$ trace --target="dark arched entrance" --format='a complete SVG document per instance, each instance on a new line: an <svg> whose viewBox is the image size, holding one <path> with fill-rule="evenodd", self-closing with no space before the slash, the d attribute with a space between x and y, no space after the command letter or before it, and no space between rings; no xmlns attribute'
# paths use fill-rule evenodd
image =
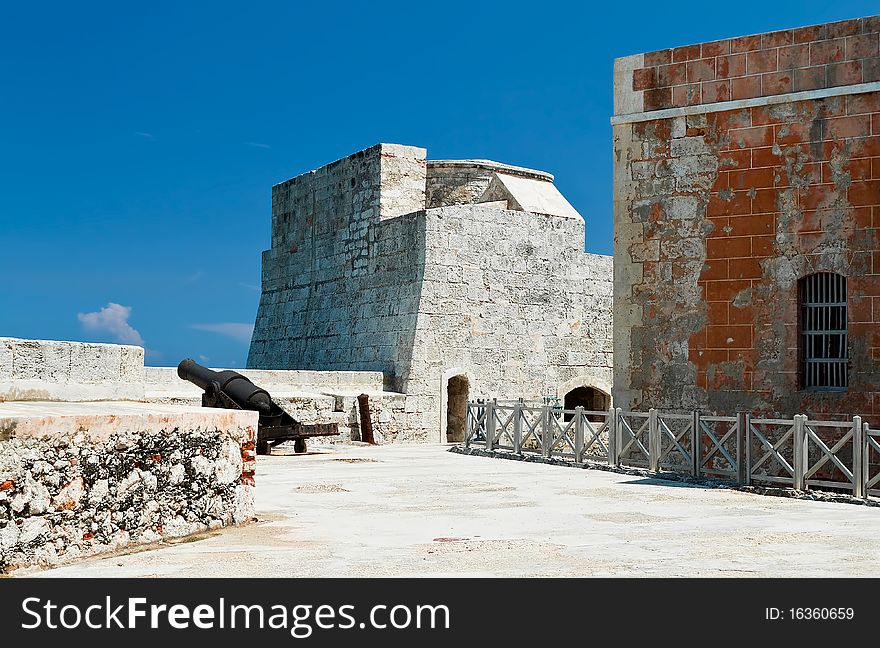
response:
<svg viewBox="0 0 880 648"><path fill-rule="evenodd" d="M464 442L465 428L469 390L469 380L463 375L457 375L449 379L447 383L447 414L446 437L448 442Z"/></svg>
<svg viewBox="0 0 880 648"><path fill-rule="evenodd" d="M605 411L609 408L610 404L608 395L601 391L592 387L583 386L577 387L566 393L563 399L563 406L565 410L573 410L579 406L589 411ZM589 416L589 420L595 420L600 421L603 417L593 416ZM566 415L564 420L570 420L572 415Z"/></svg>

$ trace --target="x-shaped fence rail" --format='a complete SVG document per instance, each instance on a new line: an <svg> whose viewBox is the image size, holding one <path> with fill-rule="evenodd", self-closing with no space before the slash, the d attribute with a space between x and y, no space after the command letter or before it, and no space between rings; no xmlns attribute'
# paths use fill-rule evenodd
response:
<svg viewBox="0 0 880 648"><path fill-rule="evenodd" d="M522 401L501 403L493 399L468 403L464 445L517 453L535 453L547 457L560 457L580 463L590 461L668 471L721 479L743 484L751 483L793 487L800 490L819 487L848 490L856 497L880 496L880 430L871 430L859 415L847 422L810 420L804 415L796 415L791 419L754 418L745 411L731 417L708 415L695 411L689 413L639 412L612 408L606 411L592 411L581 408L566 409L551 405L531 405Z"/></svg>

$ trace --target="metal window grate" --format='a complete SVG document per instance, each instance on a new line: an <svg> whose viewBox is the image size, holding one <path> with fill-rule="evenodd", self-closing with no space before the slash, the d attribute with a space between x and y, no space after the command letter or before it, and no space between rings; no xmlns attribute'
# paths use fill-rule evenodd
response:
<svg viewBox="0 0 880 648"><path fill-rule="evenodd" d="M803 389L829 391L846 391L848 383L847 305L847 290L846 277L833 273L816 273L800 280L802 384Z"/></svg>

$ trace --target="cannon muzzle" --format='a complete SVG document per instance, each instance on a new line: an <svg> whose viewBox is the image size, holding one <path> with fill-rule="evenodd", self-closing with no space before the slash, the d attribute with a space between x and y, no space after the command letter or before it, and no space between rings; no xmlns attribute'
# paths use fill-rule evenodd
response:
<svg viewBox="0 0 880 648"><path fill-rule="evenodd" d="M200 365L188 357L179 363L177 372L179 377L196 385L212 396L216 390L222 392L242 409L258 411L263 415L269 415L272 411L272 399L267 391L258 387L248 379L239 373L228 370L217 372Z"/></svg>

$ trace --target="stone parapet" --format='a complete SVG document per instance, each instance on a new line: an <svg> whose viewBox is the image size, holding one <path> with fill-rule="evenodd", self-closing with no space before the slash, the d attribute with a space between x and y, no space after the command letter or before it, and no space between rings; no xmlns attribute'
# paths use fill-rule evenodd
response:
<svg viewBox="0 0 880 648"><path fill-rule="evenodd" d="M29 400L56 401L141 400L144 395L144 349L137 346L58 341L0 338L0 402Z"/></svg>
<svg viewBox="0 0 880 648"><path fill-rule="evenodd" d="M258 414L254 412L131 403L79 403L21 402L0 404L0 572L28 566L52 566L84 556L120 550L131 545L155 542L246 521L253 516L254 448Z"/></svg>

